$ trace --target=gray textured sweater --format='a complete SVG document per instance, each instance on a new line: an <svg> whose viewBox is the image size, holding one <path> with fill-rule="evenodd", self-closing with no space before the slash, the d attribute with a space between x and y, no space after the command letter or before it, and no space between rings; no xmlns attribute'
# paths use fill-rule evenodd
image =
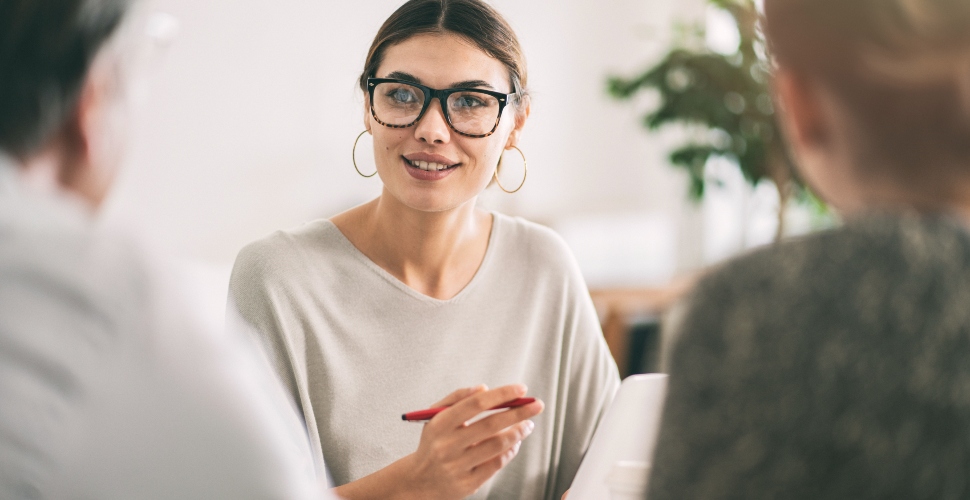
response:
<svg viewBox="0 0 970 500"><path fill-rule="evenodd" d="M291 231L278 232L243 249L236 260L229 294L244 318L258 330L290 392L302 410L312 439L338 485L357 480L416 450L422 426L400 421L403 412L425 408L457 388L485 383L492 387L512 383L526 383L530 395L544 400L547 410L535 419L536 428L513 461L471 498L557 500L569 485L599 419L618 386L618 373L603 339L596 314L579 270L562 240L549 229L496 213L487 251L479 271L463 291L450 300L436 300L412 290L361 254L330 221L320 220Z"/></svg>
<svg viewBox="0 0 970 500"><path fill-rule="evenodd" d="M970 497L970 234L954 219L874 216L835 230L770 248L734 261L704 281L693 296L670 361L670 385L651 483L650 499L937 499Z"/></svg>

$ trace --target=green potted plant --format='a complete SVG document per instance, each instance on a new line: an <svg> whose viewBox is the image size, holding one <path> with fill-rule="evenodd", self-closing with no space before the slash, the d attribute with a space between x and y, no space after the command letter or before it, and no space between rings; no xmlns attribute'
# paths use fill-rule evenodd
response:
<svg viewBox="0 0 970 500"><path fill-rule="evenodd" d="M759 26L760 15L753 0L710 0L713 5L728 12L736 24L740 40L736 51L728 54L692 47L683 41L654 66L633 77L612 76L608 80L608 92L617 99L629 100L643 91L653 90L659 93L660 104L642 118L644 126L652 130L671 124L699 125L705 131L671 152L669 158L672 164L685 170L690 178L690 196L696 200L702 199L705 191L705 166L710 158L718 156L728 158L737 164L747 181L753 186L766 179L771 180L778 190L779 206L776 240L785 233L785 208L793 197L815 205L816 212L824 210L820 203L804 189L793 174L792 162L780 132L770 91L770 68Z"/></svg>

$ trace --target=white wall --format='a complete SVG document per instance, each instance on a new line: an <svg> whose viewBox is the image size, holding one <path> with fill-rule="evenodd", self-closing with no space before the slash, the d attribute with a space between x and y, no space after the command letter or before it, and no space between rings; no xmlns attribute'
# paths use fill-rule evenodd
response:
<svg viewBox="0 0 970 500"><path fill-rule="evenodd" d="M304 0L153 0L154 6L181 19L181 31L153 78L151 100L137 112L128 166L108 206L108 218L134 221L177 256L222 265L230 263L241 246L271 231L336 213L379 193L379 180L359 178L350 161L352 141L362 129L361 96L354 85L374 33L401 0L363 0L352 2ZM629 103L616 103L605 95L605 77L612 73L631 74L656 61L668 47L675 19L703 19L703 0L496 0L492 3L505 14L521 38L529 63L534 108L522 145L531 166L527 185L517 195L489 192L486 205L555 225L582 215L642 214L671 220L676 261L666 267L692 268L702 261L700 213L686 204L686 177L665 164L671 138L647 134L639 125L640 110Z"/></svg>

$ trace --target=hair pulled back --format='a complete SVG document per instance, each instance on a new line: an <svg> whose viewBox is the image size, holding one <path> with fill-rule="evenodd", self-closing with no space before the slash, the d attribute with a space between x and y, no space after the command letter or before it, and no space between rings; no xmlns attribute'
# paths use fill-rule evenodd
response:
<svg viewBox="0 0 970 500"><path fill-rule="evenodd" d="M507 21L493 8L481 0L409 0L395 11L385 22L377 33L368 53L363 71L359 80L360 88L366 93L366 78L377 76L376 72L382 61L387 48L420 34L452 34L462 37L505 65L509 74L509 80L514 97L512 103L520 111L528 99L526 61L517 37Z"/></svg>

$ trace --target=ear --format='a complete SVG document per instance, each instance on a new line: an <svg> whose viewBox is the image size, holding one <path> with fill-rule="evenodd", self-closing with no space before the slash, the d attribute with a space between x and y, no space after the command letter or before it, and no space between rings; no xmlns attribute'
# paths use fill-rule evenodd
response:
<svg viewBox="0 0 970 500"><path fill-rule="evenodd" d="M108 193L116 175L123 148L123 137L119 137L124 127L117 123L119 82L111 67L106 64L95 63L80 91L75 109L67 119L60 133L61 157L58 175L61 186L66 190L76 194L97 209Z"/></svg>
<svg viewBox="0 0 970 500"><path fill-rule="evenodd" d="M61 145L61 161L59 167L59 180L62 186L71 190L78 190L93 168L96 145L94 136L99 122L99 103L101 99L99 85L94 78L89 77L80 91L74 111L70 114L65 122L59 135L59 141Z"/></svg>
<svg viewBox="0 0 970 500"><path fill-rule="evenodd" d="M369 97L365 91L364 97L363 124L366 131L371 132L371 110Z"/></svg>
<svg viewBox="0 0 970 500"><path fill-rule="evenodd" d="M827 140L829 132L818 84L803 76L785 69L779 69L774 78L774 84L776 100L779 108L781 125L784 129L792 147L797 152L811 150L823 145Z"/></svg>
<svg viewBox="0 0 970 500"><path fill-rule="evenodd" d="M529 99L525 98L520 104L521 108L515 110L515 124L513 129L509 136L505 149L510 149L514 146L517 146L520 140L522 131L531 112L531 104Z"/></svg>
<svg viewBox="0 0 970 500"><path fill-rule="evenodd" d="M780 122L801 178L815 194L838 211L844 214L856 209L859 205L859 195L860 187L851 167L851 159L846 150L852 141L849 137L846 120L830 90L818 81L791 71L780 69L775 73L774 86Z"/></svg>

